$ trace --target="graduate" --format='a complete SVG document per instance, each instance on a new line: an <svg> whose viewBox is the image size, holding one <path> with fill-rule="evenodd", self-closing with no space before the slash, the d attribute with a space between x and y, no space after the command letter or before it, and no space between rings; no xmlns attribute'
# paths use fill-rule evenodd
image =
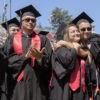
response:
<svg viewBox="0 0 100 100"><path fill-rule="evenodd" d="M80 32L79 34L78 29L75 25L71 24L72 25L69 25L64 29L61 31L65 30L64 41L61 41L62 44L66 43L66 46L64 45L53 53L52 60L53 73L53 77L51 83L51 100L88 100L88 96L86 87L85 86L85 66L83 62L84 62L82 58L81 59L82 55L80 54L84 54L83 58L88 56L88 51L87 53L83 51L81 52L82 49L81 49L79 44L78 43L80 40ZM74 43L75 42L77 43Z"/></svg>
<svg viewBox="0 0 100 100"><path fill-rule="evenodd" d="M8 37L9 39L9 36L18 32L20 28L20 23L16 18L16 17L13 18L1 24L3 28L7 31L8 35L7 39ZM1 100L6 100L7 98L7 74L5 73L7 66L7 64L3 64L5 65L2 65L2 71L1 69L2 75L2 82L1 86L2 90L1 96ZM2 53L3 53L5 42L3 45L2 43L1 49ZM7 60L8 56L6 59ZM7 62L8 62L9 61L7 61ZM4 66L5 66L5 67L4 68Z"/></svg>
<svg viewBox="0 0 100 100"><path fill-rule="evenodd" d="M86 46L87 46L93 57L92 58L92 62L90 66L90 64L86 64L86 76L87 86L88 84L87 88L88 86L89 98L91 100L91 99L93 100L95 99L96 93L98 90L97 86L98 88L98 79L97 72L98 74L97 68L98 70L97 66L96 62L98 62L94 59L96 58L95 55L97 55L96 52L94 56L94 53L91 51L93 51L92 47L93 43L94 38L93 40L94 34L92 34L92 23L94 22L93 19L92 19L84 12L82 12L79 16L74 19L73 22L75 25L76 23L78 27L81 34L81 45ZM96 43L96 40L95 41Z"/></svg>
<svg viewBox="0 0 100 100"><path fill-rule="evenodd" d="M2 86L4 79L4 75L6 67L8 63L8 58L6 57L5 56L2 50L2 48L0 48L0 100L3 100L1 99L3 94L4 94L5 90L6 89L2 87Z"/></svg>
<svg viewBox="0 0 100 100"><path fill-rule="evenodd" d="M97 91L96 85L97 86L96 70L97 66L95 61L94 58L94 57L91 51L92 51L91 48L91 46L93 42L93 40L96 40L92 38L93 36L91 31L92 29L92 25L91 25L93 21L85 12L82 12L80 15L75 18L72 22L73 23L77 25L80 33L80 44L82 48L86 50L87 49L89 51L90 55L90 57L87 57L90 59L86 59L85 57L84 61L85 59L85 76L86 80L84 81L86 81L86 85L88 89L89 95L89 97L87 98L91 99L89 100L94 99L94 94L95 90ZM61 42L60 44L62 44ZM64 43L63 44L64 46Z"/></svg>
<svg viewBox="0 0 100 100"><path fill-rule="evenodd" d="M45 36L40 34L38 36L34 31L34 29L36 25L37 17L41 16L39 12L31 5L30 5L23 8L16 11L16 12L21 18L21 30L15 34L10 36L6 42L5 44L6 44L4 48L4 53L8 56L12 55L11 56L8 61L8 64L7 73L9 77L7 86L8 90L8 99L11 100L48 100L49 96L49 82L51 74L51 57L52 49L50 44L48 40Z"/></svg>
<svg viewBox="0 0 100 100"><path fill-rule="evenodd" d="M5 29L9 35L11 35L17 33L20 29L20 23L15 17L1 24L4 29L5 27Z"/></svg>

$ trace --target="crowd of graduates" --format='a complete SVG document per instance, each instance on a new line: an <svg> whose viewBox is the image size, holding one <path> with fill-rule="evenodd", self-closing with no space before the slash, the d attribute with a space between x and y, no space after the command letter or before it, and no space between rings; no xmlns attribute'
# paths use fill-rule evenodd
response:
<svg viewBox="0 0 100 100"><path fill-rule="evenodd" d="M63 36L58 38L56 43L52 49L52 47L48 39L45 35L49 33L45 31L41 31L37 34L38 33L34 30L35 28L37 19L42 15L31 5L30 5L23 8L16 11L15 10L16 14L20 17L20 22L15 18L11 19L6 22L2 23L1 25L7 30L8 36L4 44L0 46L0 100L99 100L100 98L100 58L99 60L100 54L100 38L99 34L92 34L92 24L93 20L84 12L83 12L75 18L72 22L68 24L62 23L59 27L57 33L62 34L63 34Z"/></svg>

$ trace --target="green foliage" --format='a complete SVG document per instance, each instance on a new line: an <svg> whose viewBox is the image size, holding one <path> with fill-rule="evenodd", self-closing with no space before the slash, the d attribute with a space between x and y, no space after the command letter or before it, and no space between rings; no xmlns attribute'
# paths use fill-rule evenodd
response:
<svg viewBox="0 0 100 100"><path fill-rule="evenodd" d="M58 27L60 23L65 22L67 24L71 22L72 21L72 17L71 19L72 15L69 15L67 10L62 11L62 9L60 8L56 8L52 11L51 16L50 22L54 30L56 30Z"/></svg>
<svg viewBox="0 0 100 100"><path fill-rule="evenodd" d="M7 20L7 19L4 13L2 15L2 22L6 22Z"/></svg>
<svg viewBox="0 0 100 100"><path fill-rule="evenodd" d="M43 25L42 27L41 23L38 23L36 27L36 29L43 30Z"/></svg>
<svg viewBox="0 0 100 100"><path fill-rule="evenodd" d="M1 22L1 15L0 17L0 24Z"/></svg>
<svg viewBox="0 0 100 100"><path fill-rule="evenodd" d="M43 30L51 32L53 31L52 28L53 27L50 27L46 26L46 27L41 25L40 21L36 26L36 29L41 30Z"/></svg>

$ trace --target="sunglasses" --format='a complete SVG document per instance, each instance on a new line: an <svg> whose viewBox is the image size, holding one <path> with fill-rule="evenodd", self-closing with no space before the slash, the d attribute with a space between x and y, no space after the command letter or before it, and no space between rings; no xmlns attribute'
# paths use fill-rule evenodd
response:
<svg viewBox="0 0 100 100"><path fill-rule="evenodd" d="M91 31L93 29L90 27L85 28L79 29L83 32L85 32L87 29L87 31Z"/></svg>
<svg viewBox="0 0 100 100"><path fill-rule="evenodd" d="M21 21L30 22L31 21L33 23L37 22L36 21L36 19L27 18Z"/></svg>

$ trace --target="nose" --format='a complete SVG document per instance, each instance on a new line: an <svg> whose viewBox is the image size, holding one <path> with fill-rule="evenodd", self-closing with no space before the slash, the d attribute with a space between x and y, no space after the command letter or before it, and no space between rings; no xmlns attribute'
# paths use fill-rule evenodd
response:
<svg viewBox="0 0 100 100"><path fill-rule="evenodd" d="M76 35L80 35L80 32L76 31L75 33Z"/></svg>
<svg viewBox="0 0 100 100"><path fill-rule="evenodd" d="M16 33L20 30L17 30L19 29L15 30L15 34Z"/></svg>

